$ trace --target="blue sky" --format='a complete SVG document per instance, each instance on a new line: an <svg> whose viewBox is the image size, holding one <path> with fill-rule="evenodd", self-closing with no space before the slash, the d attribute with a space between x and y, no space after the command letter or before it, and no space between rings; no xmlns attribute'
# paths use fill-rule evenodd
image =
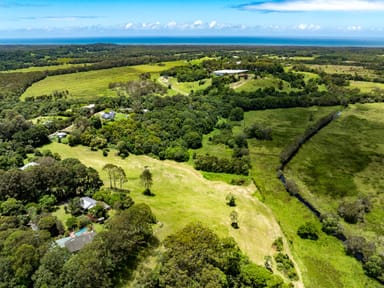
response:
<svg viewBox="0 0 384 288"><path fill-rule="evenodd" d="M181 36L215 35L264 36L323 36L346 37L379 37L384 38L384 0L278 0L260 1L234 0L156 1L150 0L134 1L112 0L108 1L94 0L0 0L0 38L34 37L43 38L67 37L122 36Z"/></svg>

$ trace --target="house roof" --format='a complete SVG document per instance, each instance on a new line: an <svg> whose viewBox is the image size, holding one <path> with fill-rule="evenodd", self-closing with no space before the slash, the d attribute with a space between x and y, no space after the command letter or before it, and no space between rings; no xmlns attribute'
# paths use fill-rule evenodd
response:
<svg viewBox="0 0 384 288"><path fill-rule="evenodd" d="M71 238L65 242L65 246L71 253L76 252L80 250L87 244L92 242L94 237L97 234L94 232L90 232L88 233L83 233L82 235L72 238Z"/></svg>
<svg viewBox="0 0 384 288"><path fill-rule="evenodd" d="M20 170L24 170L30 167L37 166L40 164L35 162L31 162L24 165L24 166L19 168Z"/></svg>
<svg viewBox="0 0 384 288"><path fill-rule="evenodd" d="M80 207L81 205L82 209L87 210L93 208L97 203L98 202L94 199L89 197L81 197L80 200Z"/></svg>
<svg viewBox="0 0 384 288"><path fill-rule="evenodd" d="M248 70L240 70L230 69L226 69L224 70L219 70L212 72L216 75L235 74L236 74L248 72Z"/></svg>

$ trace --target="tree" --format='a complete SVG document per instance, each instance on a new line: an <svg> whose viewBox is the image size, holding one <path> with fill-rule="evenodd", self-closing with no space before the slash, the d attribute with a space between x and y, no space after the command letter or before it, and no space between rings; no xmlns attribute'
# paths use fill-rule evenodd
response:
<svg viewBox="0 0 384 288"><path fill-rule="evenodd" d="M230 113L229 119L232 121L240 121L244 119L244 110L242 108L238 107L234 108L233 108Z"/></svg>
<svg viewBox="0 0 384 288"><path fill-rule="evenodd" d="M145 188L144 194L147 195L152 195L151 191L150 189L153 183L152 176L152 174L148 167L145 167L145 168L140 176L140 178Z"/></svg>
<svg viewBox="0 0 384 288"><path fill-rule="evenodd" d="M109 163L108 163L103 166L102 170L107 172L108 174L109 179L110 183L110 187L112 190L113 186L112 182L114 179L114 172L117 167L116 165Z"/></svg>
<svg viewBox="0 0 384 288"><path fill-rule="evenodd" d="M82 213L82 209L80 203L80 199L79 197L75 197L75 198L69 200L67 206L66 206L68 211L71 215L76 216L80 215Z"/></svg>
<svg viewBox="0 0 384 288"><path fill-rule="evenodd" d="M236 200L235 196L231 193L230 193L226 196L227 204L227 205L231 207L235 207L236 205Z"/></svg>
<svg viewBox="0 0 384 288"><path fill-rule="evenodd" d="M25 208L22 203L22 202L13 198L8 198L8 199L0 204L0 211L2 215L7 216L16 216L25 213Z"/></svg>
<svg viewBox="0 0 384 288"><path fill-rule="evenodd" d="M71 256L70 252L65 248L57 247L53 247L47 251L45 255L40 259L40 265L38 269L34 274L32 278L34 282L34 286L32 287L39 288L44 288L48 287L53 288L58 288L62 287L60 280L60 276L63 270L64 264L68 261Z"/></svg>
<svg viewBox="0 0 384 288"><path fill-rule="evenodd" d="M57 217L50 215L43 215L38 222L37 226L42 230L46 230L49 231L52 237L58 236L58 235L63 233L64 231L64 229L62 224L57 218Z"/></svg>
<svg viewBox="0 0 384 288"><path fill-rule="evenodd" d="M232 211L230 214L231 224L232 227L236 229L238 229L239 228L238 223L238 213L236 211Z"/></svg>
<svg viewBox="0 0 384 288"><path fill-rule="evenodd" d="M67 228L73 230L71 229L75 229L79 226L79 222L77 218L72 216L73 217L71 217L67 219L65 225L66 223Z"/></svg>
<svg viewBox="0 0 384 288"><path fill-rule="evenodd" d="M116 166L114 173L115 171L116 178L118 178L119 182L120 189L122 189L123 184L127 182L127 179L126 174L123 168L118 166L117 168Z"/></svg>
<svg viewBox="0 0 384 288"><path fill-rule="evenodd" d="M46 211L51 212L52 211L54 207L57 202L57 200L55 196L53 195L43 195L39 200L39 204L41 209Z"/></svg>
<svg viewBox="0 0 384 288"><path fill-rule="evenodd" d="M306 222L305 224L301 225L298 229L297 234L303 239L317 240L319 238L318 233L319 233L315 225L311 222Z"/></svg>

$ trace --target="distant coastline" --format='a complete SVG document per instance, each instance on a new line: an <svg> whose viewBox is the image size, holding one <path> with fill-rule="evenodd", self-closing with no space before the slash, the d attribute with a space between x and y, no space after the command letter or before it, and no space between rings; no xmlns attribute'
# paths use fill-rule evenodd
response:
<svg viewBox="0 0 384 288"><path fill-rule="evenodd" d="M330 38L308 37L304 38L292 37L247 37L243 36L239 37L205 36L200 37L196 36L186 37L171 37L150 36L146 37L95 37L73 38L18 38L0 39L0 45L76 45L101 43L123 45L228 45L251 46L307 46L330 47L367 47L384 48L384 38Z"/></svg>

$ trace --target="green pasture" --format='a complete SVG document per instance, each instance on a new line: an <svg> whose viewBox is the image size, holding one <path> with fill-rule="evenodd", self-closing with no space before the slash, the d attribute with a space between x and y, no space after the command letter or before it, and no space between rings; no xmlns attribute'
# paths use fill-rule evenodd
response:
<svg viewBox="0 0 384 288"><path fill-rule="evenodd" d="M381 89L379 90L384 90L384 83L379 83L363 81L350 81L350 87L352 88L356 88L360 89L361 92L366 93L374 92L376 90Z"/></svg>
<svg viewBox="0 0 384 288"><path fill-rule="evenodd" d="M69 90L69 97L78 98L89 99L89 100L104 96L115 96L116 92L108 88L110 83L117 82L125 82L138 79L140 74L146 72L153 74L156 79L158 73L176 66L180 66L186 63L183 61L174 61L172 62L167 62L154 64L131 66L122 67L84 72L74 73L47 77L47 78L34 84L24 92L21 98L22 100L30 96L48 95L54 93L52 92Z"/></svg>
<svg viewBox="0 0 384 288"><path fill-rule="evenodd" d="M282 235L279 227L272 213L267 207L252 196L255 190L254 185L244 186L234 186L221 182L215 182L204 179L202 175L187 164L181 164L171 161L161 161L145 156L137 156L131 155L124 160L115 155L115 151L111 151L107 157L103 157L101 151L92 152L89 148L80 146L72 148L66 145L57 143L51 143L43 148L60 154L62 158L77 158L86 165L94 168L99 172L105 184L109 183L107 173L101 170L106 163L111 163L123 167L127 175L128 181L123 187L130 190L130 194L136 203L147 203L151 207L159 222L155 227L155 234L161 239L182 228L188 223L199 221L204 223L213 229L221 236L232 236L247 255L258 264L263 264L264 256L273 254L272 243L275 238ZM153 175L153 186L151 190L157 195L153 197L145 196L141 193L144 189L139 177L145 166L149 167ZM229 215L233 209L239 213L239 223L240 229L235 230L230 225ZM227 193L233 193L236 198L237 205L234 209L225 204Z"/></svg>
<svg viewBox="0 0 384 288"><path fill-rule="evenodd" d="M204 79L200 81L188 82L178 82L176 78L172 77L168 77L166 78L162 77L158 77L158 82L163 85L168 87L170 85L171 89L168 90L168 95L171 96L179 94L185 95L189 95L192 91L196 91L205 89L212 85L212 79Z"/></svg>
<svg viewBox="0 0 384 288"><path fill-rule="evenodd" d="M14 73L19 72L23 73L32 72L40 72L49 71L62 70L74 67L84 67L92 65L93 64L88 64L85 63L81 64L62 64L58 65L42 66L36 66L11 70L3 71L6 73Z"/></svg>
<svg viewBox="0 0 384 288"><path fill-rule="evenodd" d="M326 65L315 64L311 65L308 65L313 69L314 69L326 72L324 73L333 74L349 74L354 75L356 74L367 77L375 77L375 72L366 68L362 66L348 65Z"/></svg>
<svg viewBox="0 0 384 288"><path fill-rule="evenodd" d="M296 137L302 134L307 127L332 111L338 111L340 107L311 107L305 108L279 109L249 112L245 113L245 126L255 122L261 123L272 128L272 141L249 140L249 146L252 163L251 175L259 191L258 195L273 211L286 236L295 259L301 271L305 287L314 288L343 287L347 288L352 287L360 288L371 287L377 287L374 281L365 276L360 263L353 258L345 255L342 243L335 238L320 232L320 237L319 241L304 240L298 237L296 233L299 226L308 221L312 221L320 228L320 223L308 209L295 198L288 194L281 183L277 178L277 173L276 169L279 165L279 156L282 149Z"/></svg>
<svg viewBox="0 0 384 288"><path fill-rule="evenodd" d="M381 174L384 169L384 104L361 104L351 105L342 113L341 117L325 128L305 145L288 167L288 175L296 180L305 196L323 212L336 212L339 204L344 200L351 201L359 197L370 196L373 207L372 211L366 215L364 223L353 225L344 224L348 230L355 234L364 236L368 239L380 243L379 239L380 235L384 235L384 212L383 208L384 198L384 179ZM384 250L382 243L379 249Z"/></svg>
<svg viewBox="0 0 384 288"><path fill-rule="evenodd" d="M245 92L251 92L260 89L271 87L278 89L279 85L280 79L271 75L265 77L243 81L242 85L236 85L236 83L232 83L232 88L236 89L236 91L240 92L244 91ZM283 82L283 90L287 89L291 89L290 88L289 84L284 81Z"/></svg>

